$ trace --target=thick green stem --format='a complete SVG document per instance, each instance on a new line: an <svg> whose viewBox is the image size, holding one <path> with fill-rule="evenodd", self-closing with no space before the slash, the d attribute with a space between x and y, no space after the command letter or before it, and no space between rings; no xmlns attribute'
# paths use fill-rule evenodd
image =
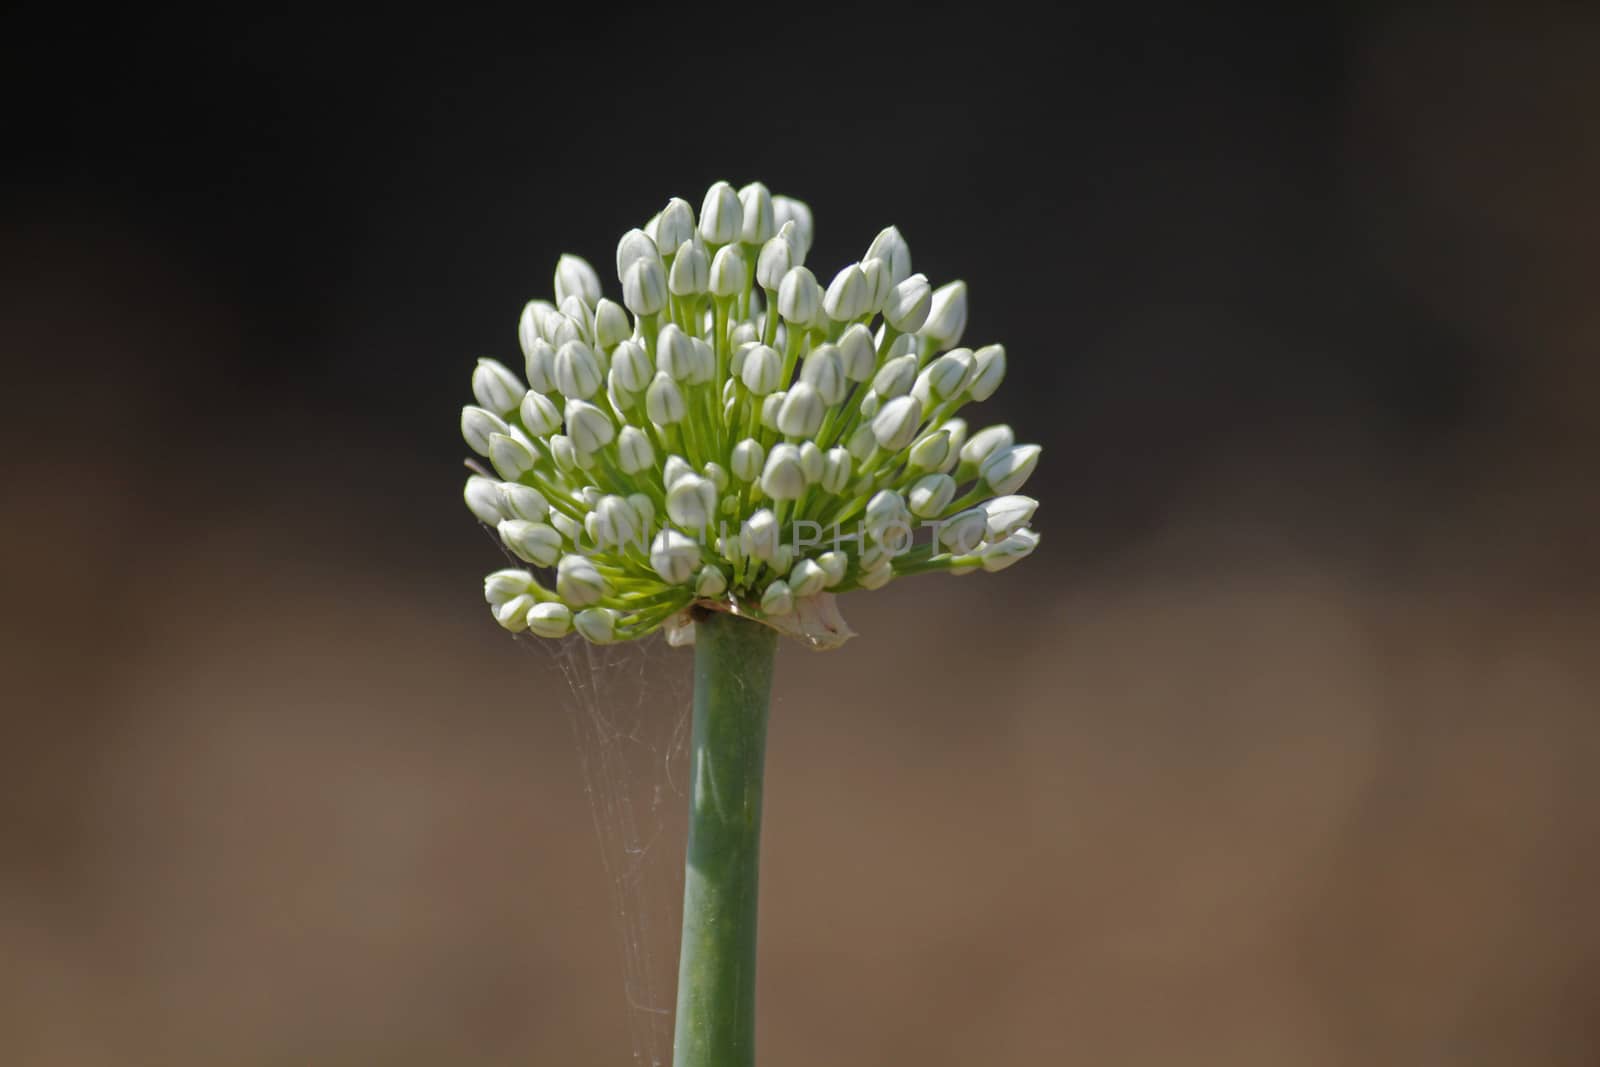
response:
<svg viewBox="0 0 1600 1067"><path fill-rule="evenodd" d="M766 724L778 633L765 625L722 612L701 612L696 623L694 697L691 760L692 784L673 1067L749 1067L753 1066L758 874Z"/></svg>

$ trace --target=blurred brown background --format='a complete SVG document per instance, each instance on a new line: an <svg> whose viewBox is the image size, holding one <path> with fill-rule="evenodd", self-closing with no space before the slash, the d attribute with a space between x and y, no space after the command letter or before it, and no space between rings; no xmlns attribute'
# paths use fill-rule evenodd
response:
<svg viewBox="0 0 1600 1067"><path fill-rule="evenodd" d="M631 1057L620 940L557 662L501 634L480 604L478 578L501 559L460 504L456 419L474 355L515 356L515 316L566 248L605 264L621 230L717 178L761 179L815 207L819 265L843 264L892 220L935 281L960 273L973 287L971 337L1008 343L1013 373L987 413L1043 444L1039 555L1001 576L906 581L844 602L860 638L835 654L784 651L774 715L763 887L760 1035L763 1064L1580 1064L1600 1061L1596 533L1600 21L1578 8L1470 6L1431 16L1358 5L1265 18L1156 8L1132 17L1068 14L1052 34L1018 16L907 9L883 25L822 13L772 28L711 12L631 17L601 9L510 24L164 23L155 15L63 27L29 10L8 15L0 338L5 356L0 593L0 1063L11 1065L624 1064ZM625 705L663 763L684 692L679 661L658 650L641 660L661 707ZM656 812L649 909L673 911L671 786Z"/></svg>

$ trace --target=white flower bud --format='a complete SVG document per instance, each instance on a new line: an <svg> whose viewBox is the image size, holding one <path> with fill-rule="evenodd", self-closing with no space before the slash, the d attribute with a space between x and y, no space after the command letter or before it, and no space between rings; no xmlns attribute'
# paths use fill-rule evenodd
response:
<svg viewBox="0 0 1600 1067"><path fill-rule="evenodd" d="M775 234L777 227L771 194L765 185L755 181L739 189L742 219L741 239L745 244L761 245Z"/></svg>
<svg viewBox="0 0 1600 1067"><path fill-rule="evenodd" d="M809 270L802 266L796 266L784 275L778 291L778 311L784 320L797 327L806 327L817 317L822 299L822 293L818 282Z"/></svg>
<svg viewBox="0 0 1600 1067"><path fill-rule="evenodd" d="M679 479L671 486L666 495L666 509L670 520L684 529L698 531L708 526L716 515L717 495L715 485L710 480L695 474L689 474Z"/></svg>
<svg viewBox="0 0 1600 1067"><path fill-rule="evenodd" d="M823 307L829 318L838 322L846 322L859 318L867 313L870 296L870 284L859 264L851 264L838 272L828 287L823 298Z"/></svg>
<svg viewBox="0 0 1600 1067"><path fill-rule="evenodd" d="M842 369L846 378L853 382L867 382L874 376L877 368L877 352L871 333L864 324L857 323L849 327L840 337L836 346L841 358Z"/></svg>
<svg viewBox="0 0 1600 1067"><path fill-rule="evenodd" d="M569 296L575 296L591 307L600 299L602 291L599 276L587 261L573 254L564 254L559 258L554 279L554 291L558 305Z"/></svg>
<svg viewBox="0 0 1600 1067"><path fill-rule="evenodd" d="M829 449L825 455L823 469L819 481L824 491L836 495L842 493L848 484L852 470L852 458L847 449L840 445Z"/></svg>
<svg viewBox="0 0 1600 1067"><path fill-rule="evenodd" d="M1003 540L985 546L980 552L983 569L991 573L1000 571L1025 558L1032 553L1039 543L1039 535L1028 529L1019 529Z"/></svg>
<svg viewBox="0 0 1600 1067"><path fill-rule="evenodd" d="M834 550L823 553L816 561L823 572L825 577L825 587L833 587L843 580L847 572L848 566L848 557L844 552Z"/></svg>
<svg viewBox="0 0 1600 1067"><path fill-rule="evenodd" d="M799 381L787 393L777 416L778 427L786 436L801 437L810 437L819 430L826 412L826 406L816 388L806 381Z"/></svg>
<svg viewBox="0 0 1600 1067"><path fill-rule="evenodd" d="M562 344L572 340L583 340L586 327L581 327L578 321L568 315L558 312L547 320L548 340L553 349L559 350ZM573 297L572 301L579 309L583 308L582 302Z"/></svg>
<svg viewBox="0 0 1600 1067"><path fill-rule="evenodd" d="M557 569L557 594L571 607L584 607L593 604L610 593L610 587L589 558L579 555L570 554L560 557Z"/></svg>
<svg viewBox="0 0 1600 1067"><path fill-rule="evenodd" d="M484 583L484 594L486 602L492 606L497 606L528 593L533 582L533 576L529 571L518 569L501 569L486 576Z"/></svg>
<svg viewBox="0 0 1600 1067"><path fill-rule="evenodd" d="M640 429L631 425L622 427L617 439L618 459L618 466L625 474L635 474L653 467L655 460L653 448L647 434Z"/></svg>
<svg viewBox="0 0 1600 1067"><path fill-rule="evenodd" d="M763 593L761 600L761 611L767 615L780 615L787 614L793 611L793 595L789 586L786 582L780 579L771 582Z"/></svg>
<svg viewBox="0 0 1600 1067"><path fill-rule="evenodd" d="M825 466L825 457L823 451L813 442L808 440L801 443L799 447L800 467L808 485L815 484L821 479Z"/></svg>
<svg viewBox="0 0 1600 1067"><path fill-rule="evenodd" d="M670 323L661 328L656 348L658 370L669 375L675 382L689 382L694 375L694 363L695 355L691 339L675 324Z"/></svg>
<svg viewBox="0 0 1600 1067"><path fill-rule="evenodd" d="M846 445L847 452L858 462L865 462L877 449L877 442L870 423L863 423L854 430Z"/></svg>
<svg viewBox="0 0 1600 1067"><path fill-rule="evenodd" d="M987 527L987 516L982 508L971 508L958 513L940 525L937 532L937 537L940 544L957 554L972 553L985 538Z"/></svg>
<svg viewBox="0 0 1600 1067"><path fill-rule="evenodd" d="M535 338L531 345L525 348L525 370L531 387L536 391L543 393L555 392L555 350L548 341L542 338Z"/></svg>
<svg viewBox="0 0 1600 1067"><path fill-rule="evenodd" d="M516 409L526 389L511 371L500 363L492 359L482 358L478 362L472 376L472 390L480 406L502 417Z"/></svg>
<svg viewBox="0 0 1600 1067"><path fill-rule="evenodd" d="M477 475L472 475L467 479L463 493L464 501L469 509L479 521L489 525L497 525L504 516L501 510L501 500L497 483L490 479Z"/></svg>
<svg viewBox="0 0 1600 1067"><path fill-rule="evenodd" d="M757 343L761 335L752 322L741 322L734 326L730 334L730 347L736 349L744 345Z"/></svg>
<svg viewBox="0 0 1600 1067"><path fill-rule="evenodd" d="M560 303L561 318L568 321L577 338L592 344L594 339L593 322L593 310L590 305L575 295L569 295ZM551 336L561 338L552 342L559 349L561 343L568 339L564 334L565 328L559 321Z"/></svg>
<svg viewBox="0 0 1600 1067"><path fill-rule="evenodd" d="M974 401L984 401L996 392L1006 372L1006 353L1003 345L996 344L985 346L977 351L974 361L974 375L968 387L968 393Z"/></svg>
<svg viewBox="0 0 1600 1067"><path fill-rule="evenodd" d="M496 415L480 407L467 406L462 409L461 422L461 430L464 441L475 453L486 457L490 455L490 438L496 434L505 434L509 431L506 423Z"/></svg>
<svg viewBox="0 0 1600 1067"><path fill-rule="evenodd" d="M1031 444L1011 447L993 454L980 467L980 476L991 491L1001 496L1012 494L1022 487L1035 468L1041 450L1040 446Z"/></svg>
<svg viewBox="0 0 1600 1067"><path fill-rule="evenodd" d="M903 498L895 491L886 489L878 492L870 499L864 517L864 524L869 534L875 541L884 542L886 533L893 527L906 528L909 533L909 512Z"/></svg>
<svg viewBox="0 0 1600 1067"><path fill-rule="evenodd" d="M710 343L699 337L690 337L690 376L687 380L691 384L708 384L716 377L716 359L715 352Z"/></svg>
<svg viewBox="0 0 1600 1067"><path fill-rule="evenodd" d="M603 496L590 516L595 522L590 532L597 543L603 546L623 547L640 540L641 532L637 516L625 497L617 495Z"/></svg>
<svg viewBox="0 0 1600 1067"><path fill-rule="evenodd" d="M536 603L531 595L523 594L491 607L492 613L498 623L507 630L514 633L520 632L526 628L525 618L527 611Z"/></svg>
<svg viewBox="0 0 1600 1067"><path fill-rule="evenodd" d="M720 465L714 462L708 461L702 469L703 476L712 483L718 494L725 492L730 484L728 472Z"/></svg>
<svg viewBox="0 0 1600 1067"><path fill-rule="evenodd" d="M762 508L754 513L742 523L740 536L742 551L748 557L769 562L778 548L780 533L775 513L770 509Z"/></svg>
<svg viewBox="0 0 1600 1067"><path fill-rule="evenodd" d="M749 483L758 478L765 462L765 451L760 442L754 439L743 439L733 447L730 459L730 469L733 477L742 483Z"/></svg>
<svg viewBox="0 0 1600 1067"><path fill-rule="evenodd" d="M825 343L818 346L806 357L801 370L801 380L815 388L823 403L830 406L838 404L843 400L848 389L848 382L844 373L843 357L835 345Z"/></svg>
<svg viewBox="0 0 1600 1067"><path fill-rule="evenodd" d="M974 371L974 361L971 351L966 349L955 349L940 356L931 362L926 369L929 389L935 399L944 400L958 395L970 379Z"/></svg>
<svg viewBox="0 0 1600 1067"><path fill-rule="evenodd" d="M565 541L570 544L576 544L580 539L584 531L581 524L561 511L552 509L548 522L553 527L560 533Z"/></svg>
<svg viewBox="0 0 1600 1067"><path fill-rule="evenodd" d="M755 345L745 351L741 373L741 380L753 396L762 397L772 393L780 387L783 359L774 348L766 345Z"/></svg>
<svg viewBox="0 0 1600 1067"><path fill-rule="evenodd" d="M681 392L671 377L664 373L657 372L646 393L646 410L648 418L659 426L670 425L683 419L686 413L686 405Z"/></svg>
<svg viewBox="0 0 1600 1067"><path fill-rule="evenodd" d="M879 232L870 245L864 259L878 258L884 261L894 284L898 284L910 276L912 268L911 256L908 244L898 229L892 225Z"/></svg>
<svg viewBox="0 0 1600 1067"><path fill-rule="evenodd" d="M579 340L571 340L561 345L555 356L555 386L557 391L569 398L587 399L599 391L602 381L602 372L593 352L586 344Z"/></svg>
<svg viewBox="0 0 1600 1067"><path fill-rule="evenodd" d="M919 331L922 336L933 341L937 347L949 348L958 343L965 329L967 318L967 287L963 281L955 281L942 286L933 292L928 317Z"/></svg>
<svg viewBox="0 0 1600 1067"><path fill-rule="evenodd" d="M536 489L514 482L506 482L496 486L500 496L502 513L510 517L532 521L543 521L549 513L549 506L544 496Z"/></svg>
<svg viewBox="0 0 1600 1067"><path fill-rule="evenodd" d="M957 486L954 480L947 474L932 473L918 479L912 486L908 494L908 505L913 515L922 518L931 518L940 515L950 504L954 498Z"/></svg>
<svg viewBox="0 0 1600 1067"><path fill-rule="evenodd" d="M712 261L710 271L710 291L714 296L726 298L742 293L747 279L747 264L737 245L726 245L717 251Z"/></svg>
<svg viewBox="0 0 1600 1067"><path fill-rule="evenodd" d="M809 559L802 559L790 570L787 580L794 597L804 597L814 595L822 591L827 581L827 574L817 562Z"/></svg>
<svg viewBox="0 0 1600 1067"><path fill-rule="evenodd" d="M872 430L879 446L891 452L905 448L915 439L922 416L921 404L913 396L902 396L887 402L871 421Z"/></svg>
<svg viewBox="0 0 1600 1067"><path fill-rule="evenodd" d="M908 354L887 361L878 371L872 380L872 389L882 400L889 400L907 395L911 390L918 374L918 361L916 355Z"/></svg>
<svg viewBox="0 0 1600 1067"><path fill-rule="evenodd" d="M572 474L580 468L580 463L576 448L570 438L562 434L553 434L547 440L551 457L558 470L565 474Z"/></svg>
<svg viewBox="0 0 1600 1067"><path fill-rule="evenodd" d="M986 534L989 539L996 540L1006 537L1029 523L1038 506L1038 501L1030 497L1018 495L1009 495L993 499L980 506L986 520Z"/></svg>
<svg viewBox="0 0 1600 1067"><path fill-rule="evenodd" d="M685 245L693 240L695 229L695 219L691 205L680 198L673 197L657 218L654 239L661 256L671 256L681 251Z"/></svg>
<svg viewBox="0 0 1600 1067"><path fill-rule="evenodd" d="M563 540L559 532L547 524L520 519L508 519L499 523L497 528L502 541L509 550L520 559L541 567L552 566L560 557Z"/></svg>
<svg viewBox="0 0 1600 1067"><path fill-rule="evenodd" d="M535 340L545 339L547 317L555 313L554 305L545 300L533 300L526 303L519 318L518 329L519 345L525 356Z"/></svg>
<svg viewBox="0 0 1600 1067"><path fill-rule="evenodd" d="M573 627L579 634L592 643L599 644L612 643L615 639L615 627L619 613L607 608L596 607L585 609L576 613L573 618Z"/></svg>
<svg viewBox="0 0 1600 1067"><path fill-rule="evenodd" d="M616 251L616 272L619 282L624 279L630 266L636 261L649 260L661 263L661 255L654 240L639 229L631 229L625 233L618 243Z"/></svg>
<svg viewBox="0 0 1600 1067"><path fill-rule="evenodd" d="M667 583L676 585L685 583L692 577L701 560L701 547L697 541L674 529L663 528L652 541L649 554L652 568Z"/></svg>
<svg viewBox="0 0 1600 1067"><path fill-rule="evenodd" d="M622 280L623 288L623 301L630 312L640 316L657 314L665 307L668 294L666 270L660 259L639 259L629 266Z"/></svg>
<svg viewBox="0 0 1600 1067"><path fill-rule="evenodd" d="M608 416L594 404L581 400L569 400L564 408L567 433L579 453L595 453L615 439L616 428Z"/></svg>
<svg viewBox="0 0 1600 1067"><path fill-rule="evenodd" d="M981 467L994 453L1010 448L1014 443L1013 431L1008 425L999 424L985 428L971 437L960 449L960 459L962 464L975 469Z"/></svg>
<svg viewBox="0 0 1600 1067"><path fill-rule="evenodd" d="M721 569L714 565L705 565L696 576L694 589L697 596L704 598L713 598L720 597L728 588L727 578Z"/></svg>
<svg viewBox="0 0 1600 1067"><path fill-rule="evenodd" d="M640 527L646 530L650 529L654 523L654 504L649 496L641 492L635 492L627 497L628 503L638 518Z"/></svg>
<svg viewBox="0 0 1600 1067"><path fill-rule="evenodd" d="M779 228L789 222L794 223L794 242L796 249L796 263L803 262L813 244L814 230L813 216L809 206L798 200L781 195L773 197L774 219Z"/></svg>
<svg viewBox="0 0 1600 1067"><path fill-rule="evenodd" d="M894 576L893 567L888 561L884 561L874 568L862 571L857 577L857 583L862 589L873 590L881 588L889 583Z"/></svg>
<svg viewBox="0 0 1600 1067"><path fill-rule="evenodd" d="M602 298L596 308L594 316L594 335L596 345L603 351L609 351L633 334L633 325L623 307L608 299Z"/></svg>
<svg viewBox="0 0 1600 1067"><path fill-rule="evenodd" d="M781 390L770 394L763 398L759 418L762 426L773 431L778 431L777 417L787 393Z"/></svg>
<svg viewBox="0 0 1600 1067"><path fill-rule="evenodd" d="M804 492L806 481L800 462L799 449L792 444L780 443L773 446L769 453L760 483L763 493L775 500L787 500L798 499Z"/></svg>
<svg viewBox="0 0 1600 1067"><path fill-rule="evenodd" d="M740 239L743 225L741 202L738 195L730 184L719 180L708 189L700 212L699 231L706 242L716 245L724 245Z"/></svg>
<svg viewBox="0 0 1600 1067"><path fill-rule="evenodd" d="M669 455L664 463L662 485L668 489L684 478L695 475L695 470L683 457L676 455Z"/></svg>
<svg viewBox="0 0 1600 1067"><path fill-rule="evenodd" d="M859 415L863 419L869 421L875 416L882 405L883 399L870 387L863 396L858 406Z"/></svg>
<svg viewBox="0 0 1600 1067"><path fill-rule="evenodd" d="M880 259L870 258L861 262L861 268L867 282L867 293L866 310L869 315L875 315L882 311L895 285L886 264Z"/></svg>
<svg viewBox="0 0 1600 1067"><path fill-rule="evenodd" d="M673 294L682 297L702 295L710 291L710 259L705 249L697 243L691 242L684 244L675 257L669 275L668 287Z"/></svg>
<svg viewBox="0 0 1600 1067"><path fill-rule="evenodd" d="M909 454L909 464L912 469L924 471L936 471L942 467L951 453L951 438L949 430L941 428L923 436L914 443Z"/></svg>
<svg viewBox="0 0 1600 1067"><path fill-rule="evenodd" d="M921 274L915 274L898 283L894 288L885 302L883 313L884 321L902 334L912 334L924 328L932 306L932 290L926 277Z"/></svg>
<svg viewBox="0 0 1600 1067"><path fill-rule="evenodd" d="M537 603L527 610L526 621L527 629L538 636L553 639L563 637L572 630L572 612L566 605L555 601Z"/></svg>
<svg viewBox="0 0 1600 1067"><path fill-rule="evenodd" d="M535 466L536 459L532 452L522 442L507 434L496 433L489 436L489 460L496 471L505 481L514 481Z"/></svg>
<svg viewBox="0 0 1600 1067"><path fill-rule="evenodd" d="M542 393L531 390L523 396L520 413L523 425L527 432L536 436L544 436L553 432L561 427L561 414L555 403Z"/></svg>
<svg viewBox="0 0 1600 1067"><path fill-rule="evenodd" d="M756 274L757 283L764 289L770 291L778 291L784 277L794 265L792 247L783 236L775 236L765 243L757 259Z"/></svg>

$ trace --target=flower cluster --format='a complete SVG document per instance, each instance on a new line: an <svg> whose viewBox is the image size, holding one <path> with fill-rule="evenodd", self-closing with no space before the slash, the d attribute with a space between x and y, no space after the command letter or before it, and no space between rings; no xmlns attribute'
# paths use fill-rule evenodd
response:
<svg viewBox="0 0 1600 1067"><path fill-rule="evenodd" d="M721 181L708 190L698 217L689 203L675 198L643 228L626 232L615 249L621 304L605 297L597 271L580 257L565 254L556 266L553 302L534 300L524 307L518 329L525 376L492 359L480 359L471 379L476 403L462 410L461 433L494 474L473 462L465 502L515 556L545 573L506 568L487 576L484 593L499 624L555 638L574 630L595 643L633 639L665 626L670 637L692 640L692 604L749 615L824 647L850 636L831 595L926 571L997 571L1032 553L1039 537L1027 527L1038 502L1016 494L1036 466L1039 446L1019 443L1005 424L970 433L958 411L995 393L1007 369L1004 346L959 347L967 317L967 291L959 280L936 289L912 268L908 245L894 226L880 232L862 257L822 284L804 264L814 231L809 207L754 183L737 190Z"/></svg>

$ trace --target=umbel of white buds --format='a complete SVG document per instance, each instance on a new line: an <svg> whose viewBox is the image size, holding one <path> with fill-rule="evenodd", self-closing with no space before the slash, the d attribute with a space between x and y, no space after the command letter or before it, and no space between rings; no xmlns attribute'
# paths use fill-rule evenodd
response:
<svg viewBox="0 0 1600 1067"><path fill-rule="evenodd" d="M968 319L967 288L960 280L936 287L913 269L909 244L893 225L879 232L856 263L814 272L806 263L815 230L810 207L755 182L739 188L719 181L703 195L698 216L690 200L674 198L646 225L623 234L615 246L615 286L610 297L590 262L569 253L557 262L552 296L526 304L516 328L522 362L481 358L471 372L472 403L461 410L462 437L477 456L462 495L472 515L495 531L516 566L490 573L483 586L493 618L508 630L557 639L575 632L597 644L634 639L663 628L681 644L697 607L752 617L823 648L850 636L833 596L916 573L999 571L1032 553L1039 539L1029 525L1039 503L1021 493L1041 454L1002 424L968 431L969 406L993 397L1006 373L1007 351L999 344L960 348Z"/></svg>

